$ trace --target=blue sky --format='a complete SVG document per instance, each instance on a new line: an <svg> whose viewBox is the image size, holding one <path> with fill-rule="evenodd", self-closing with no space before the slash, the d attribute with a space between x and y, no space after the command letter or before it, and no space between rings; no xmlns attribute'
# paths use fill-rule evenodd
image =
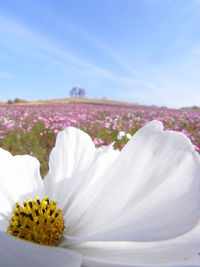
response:
<svg viewBox="0 0 200 267"><path fill-rule="evenodd" d="M88 97L97 98L105 97L143 104L152 104L173 107L200 105L200 0L79 0L28 0L0 0L0 100L13 99L17 97L28 100L45 99L68 97L70 89L74 86L85 88Z"/></svg>

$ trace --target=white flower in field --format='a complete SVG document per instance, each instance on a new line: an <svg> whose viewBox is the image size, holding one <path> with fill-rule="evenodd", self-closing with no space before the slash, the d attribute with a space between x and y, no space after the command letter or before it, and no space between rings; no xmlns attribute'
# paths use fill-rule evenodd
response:
<svg viewBox="0 0 200 267"><path fill-rule="evenodd" d="M123 131L120 131L117 136L117 139L120 140L127 134Z"/></svg>
<svg viewBox="0 0 200 267"><path fill-rule="evenodd" d="M200 223L200 159L188 138L181 133L170 131L163 131L161 122L153 121L145 126L136 133L120 153L110 148L96 149L89 136L81 131L71 127L66 129L58 134L55 147L50 154L49 171L43 182L40 177L38 161L30 156L17 156L13 157L6 151L0 149L0 266L5 267L15 266L64 267L74 267L78 266L91 267L167 267L200 266ZM23 234L23 239L39 241L40 245L10 236L12 234L18 236ZM46 246L41 244L55 245L61 234L63 238L58 247ZM38 229L42 230L37 237ZM23 208L21 202L25 200Z"/></svg>
<svg viewBox="0 0 200 267"><path fill-rule="evenodd" d="M126 137L129 139L131 139L132 135L130 133L126 133Z"/></svg>
<svg viewBox="0 0 200 267"><path fill-rule="evenodd" d="M125 132L124 131L120 131L119 134L122 138L123 137L125 136Z"/></svg>

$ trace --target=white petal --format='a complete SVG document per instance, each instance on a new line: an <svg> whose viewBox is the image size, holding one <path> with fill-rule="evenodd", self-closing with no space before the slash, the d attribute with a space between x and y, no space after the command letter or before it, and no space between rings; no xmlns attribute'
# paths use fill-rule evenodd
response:
<svg viewBox="0 0 200 267"><path fill-rule="evenodd" d="M70 244L67 247L76 251L84 256L84 266L91 267L93 266L98 267L102 266L106 267L115 266L130 266L135 267L144 266L149 267L180 266L178 267L186 266L190 267L195 266L200 266L200 254L199 256L200 248L200 225L197 225L192 231L182 236L176 238L163 241L147 242L142 242L110 241L104 242L102 241L86 242Z"/></svg>
<svg viewBox="0 0 200 267"><path fill-rule="evenodd" d="M117 137L118 140L121 140L122 138L122 136L118 134Z"/></svg>
<svg viewBox="0 0 200 267"><path fill-rule="evenodd" d="M127 133L126 136L128 139L131 139L132 135L129 133Z"/></svg>
<svg viewBox="0 0 200 267"><path fill-rule="evenodd" d="M123 137L126 135L124 131L120 131L119 134L122 138Z"/></svg>
<svg viewBox="0 0 200 267"><path fill-rule="evenodd" d="M8 234L0 232L0 266L3 267L51 267L80 267L82 259L78 253L68 250L59 248L43 246L35 244L30 242L24 241L14 237L8 236Z"/></svg>
<svg viewBox="0 0 200 267"><path fill-rule="evenodd" d="M43 183L39 171L39 163L36 159L32 157L27 155L21 156L13 156L8 152L0 148L0 201L1 205L0 206L0 221L5 219L7 218L7 213L9 213L17 201L25 200L30 197L34 197L39 194L39 196L43 194ZM2 231L2 223L0 222L0 228Z"/></svg>
<svg viewBox="0 0 200 267"><path fill-rule="evenodd" d="M170 131L163 132L161 123L153 121L137 132L116 160L112 163L107 171L89 189L87 188L75 202L70 206L75 218L74 223L74 230L68 233L81 239L85 237L91 240L102 238L102 240L132 240L137 241L150 240L161 240L169 238L185 233L195 225L200 217L200 181L199 177L200 169L200 160L191 143L183 134ZM73 218L71 213L69 219Z"/></svg>
<svg viewBox="0 0 200 267"><path fill-rule="evenodd" d="M91 139L87 134L82 131L72 127L69 127L59 133L57 137L55 146L52 151L50 155L49 166L49 171L46 177L44 178L45 192L51 196L51 198L56 199L56 201L61 203L61 207L63 205L62 201L69 192L70 184L73 184L76 180L80 178L83 173L88 169L92 162L95 154L95 148L94 144Z"/></svg>
<svg viewBox="0 0 200 267"><path fill-rule="evenodd" d="M72 183L69 188L69 192L66 197L68 203L67 204L64 209L64 219L67 226L65 235L69 235L77 231L75 230L80 228L79 222L81 221L82 211L81 209L76 212L74 208L77 202L81 201L82 197L89 191L101 180L103 175L105 171L119 155L119 151L114 150L112 143L111 145L103 147L96 149L94 157L93 162L90 167L84 175ZM88 201L87 205L90 205L92 201ZM81 208L87 208L82 206Z"/></svg>

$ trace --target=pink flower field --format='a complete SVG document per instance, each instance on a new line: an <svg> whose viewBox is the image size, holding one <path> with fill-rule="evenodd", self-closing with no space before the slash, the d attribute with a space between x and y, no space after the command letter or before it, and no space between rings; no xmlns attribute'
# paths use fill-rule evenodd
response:
<svg viewBox="0 0 200 267"><path fill-rule="evenodd" d="M191 140L197 151L200 151L200 111L182 109L178 110L146 106L122 104L107 104L72 102L73 103L57 104L23 105L0 105L0 145L14 154L28 154L33 155L39 159L41 163L41 171L44 176L48 168L47 164L48 160L48 156L54 144L57 133L61 130L69 126L73 126L81 129L88 133L92 138L96 146L108 145L114 142L114 147L121 150L128 141L130 137L141 127L148 122L155 119L163 122L165 129L170 129L183 132ZM119 133L123 131L120 138Z"/></svg>

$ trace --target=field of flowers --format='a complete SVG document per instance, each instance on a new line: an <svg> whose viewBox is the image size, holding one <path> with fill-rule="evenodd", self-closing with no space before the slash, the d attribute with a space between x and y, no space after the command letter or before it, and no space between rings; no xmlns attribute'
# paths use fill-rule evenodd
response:
<svg viewBox="0 0 200 267"><path fill-rule="evenodd" d="M58 132L68 126L75 126L87 132L92 138L96 146L107 145L115 141L114 147L121 150L135 132L146 123L154 119L162 121L164 125L165 129L171 129L182 132L189 137L194 145L196 150L200 152L200 112L189 110L174 110L165 108L151 107L136 105L114 104L107 104L72 102L73 103L29 105L0 105L0 146L8 150L13 154L29 154L34 156L39 159L41 166L41 174L44 176L48 168L48 159L50 151L54 145L56 136Z"/></svg>

